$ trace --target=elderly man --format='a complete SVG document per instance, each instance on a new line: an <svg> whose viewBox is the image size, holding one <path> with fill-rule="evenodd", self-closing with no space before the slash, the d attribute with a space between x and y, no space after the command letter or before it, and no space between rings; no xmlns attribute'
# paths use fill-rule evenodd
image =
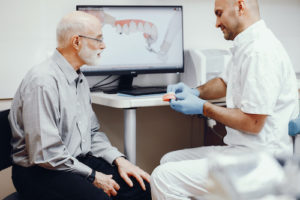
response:
<svg viewBox="0 0 300 200"><path fill-rule="evenodd" d="M14 98L9 118L11 125L13 137L12 141L13 151L13 167L12 172L13 182L17 190L24 199L48 200L52 199L59 200L65 199L76 200L101 200L116 199L130 200L152 199L149 186L150 176L145 172L125 159L123 154L111 145L104 133L98 131L99 125L92 109L88 84L80 69L84 64L95 65L99 62L100 56L105 47L102 36L100 20L86 13L77 11L66 15L57 26L57 38L58 46L52 57L31 69L22 82Z"/></svg>
<svg viewBox="0 0 300 200"><path fill-rule="evenodd" d="M189 88L182 83L168 86L168 92L174 91L177 99L170 102L171 107L175 110L187 114L200 114L218 121L226 126L227 134L223 140L228 146L220 146L202 147L172 152L167 154L162 158L160 166L156 168L152 174L151 185L153 199L162 199L183 200L200 197L206 194L205 184L207 180L208 164L207 157L209 153L233 154L246 152L261 151L269 152L273 155L292 153L292 143L288 133L288 122L298 115L298 97L296 79L292 65L288 56L282 45L267 27L265 23L260 17L258 4L257 0L215 0L216 27L221 29L226 40L233 40L232 59L220 78L216 78L197 88L193 89ZM205 100L225 97L227 108L219 107L208 102Z"/></svg>

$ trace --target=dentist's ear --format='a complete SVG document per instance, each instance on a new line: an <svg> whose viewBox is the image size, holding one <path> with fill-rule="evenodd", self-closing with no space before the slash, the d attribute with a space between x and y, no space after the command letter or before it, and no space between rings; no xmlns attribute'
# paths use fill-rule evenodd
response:
<svg viewBox="0 0 300 200"><path fill-rule="evenodd" d="M76 50L79 50L80 43L79 36L78 35L74 35L71 39L72 45Z"/></svg>
<svg viewBox="0 0 300 200"><path fill-rule="evenodd" d="M238 0L238 5L239 11L238 11L240 16L244 14L246 8L245 1L243 0Z"/></svg>

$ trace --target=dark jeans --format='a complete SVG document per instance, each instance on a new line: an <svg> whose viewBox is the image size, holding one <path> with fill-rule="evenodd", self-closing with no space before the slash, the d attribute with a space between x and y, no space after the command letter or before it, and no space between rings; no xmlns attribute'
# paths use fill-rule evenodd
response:
<svg viewBox="0 0 300 200"><path fill-rule="evenodd" d="M144 180L147 190L143 191L136 179L131 178L134 184L132 188L128 186L124 180L119 175L117 167L111 165L101 158L97 158L92 156L87 156L83 158L79 158L79 160L97 171L107 174L112 174L114 180L121 186L116 197L109 197L103 190L96 187L91 183L87 181L85 177L69 172L50 170L37 166L27 168L16 165L13 166L12 171L12 178L15 187L24 200L113 200L151 200L150 184Z"/></svg>

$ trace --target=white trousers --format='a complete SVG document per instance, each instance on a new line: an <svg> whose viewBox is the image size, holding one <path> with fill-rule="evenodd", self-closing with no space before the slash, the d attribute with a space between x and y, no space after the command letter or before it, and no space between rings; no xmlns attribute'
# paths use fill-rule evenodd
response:
<svg viewBox="0 0 300 200"><path fill-rule="evenodd" d="M210 146L206 147L203 147L187 149L172 152L165 154L161 160L161 165L156 168L153 172L151 176L151 182L152 200L178 200L201 199L201 197L207 193L205 186L208 174L208 163L207 156L212 153L227 154L234 154L243 152L247 152L251 151L248 147L235 146Z"/></svg>

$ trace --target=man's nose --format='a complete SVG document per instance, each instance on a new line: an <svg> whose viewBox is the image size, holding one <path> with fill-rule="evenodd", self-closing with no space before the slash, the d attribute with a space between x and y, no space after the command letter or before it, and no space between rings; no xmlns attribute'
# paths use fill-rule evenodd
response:
<svg viewBox="0 0 300 200"><path fill-rule="evenodd" d="M102 50L106 48L106 46L104 42L103 41L100 45L100 49Z"/></svg>
<svg viewBox="0 0 300 200"><path fill-rule="evenodd" d="M220 21L217 17L216 22L216 26L215 24L216 28L219 28L221 25Z"/></svg>

